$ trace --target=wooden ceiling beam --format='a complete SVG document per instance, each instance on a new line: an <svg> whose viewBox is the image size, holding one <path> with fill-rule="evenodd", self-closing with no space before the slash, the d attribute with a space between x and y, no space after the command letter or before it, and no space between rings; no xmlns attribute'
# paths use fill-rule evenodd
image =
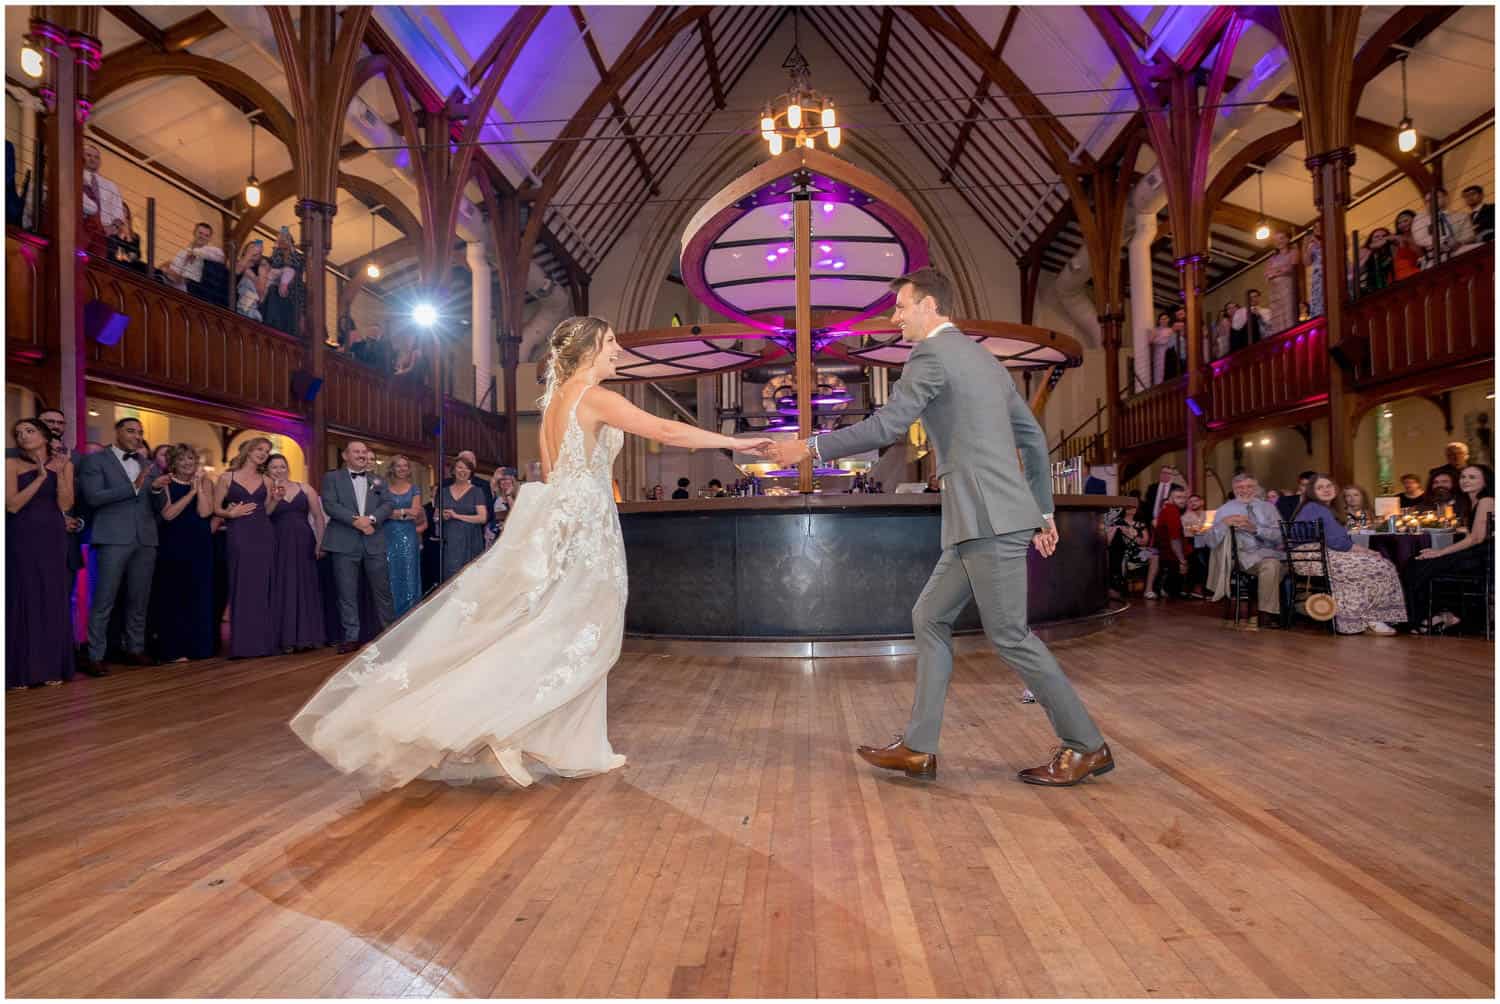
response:
<svg viewBox="0 0 1500 1004"><path fill-rule="evenodd" d="M713 97L716 109L721 111L728 107L709 18L705 18L699 22L700 35Z"/></svg>
<svg viewBox="0 0 1500 1004"><path fill-rule="evenodd" d="M652 176L649 164L635 130L630 121L626 106L617 89L611 96L611 105L619 119L621 133L627 137L627 146L652 196L660 195L660 187ZM608 74L608 69L596 44L582 8L572 4L569 9L577 25L595 68L602 81ZM706 17L699 24L706 25Z"/></svg>
<svg viewBox="0 0 1500 1004"><path fill-rule="evenodd" d="M883 10L878 36L872 77L867 97L871 101L880 101L880 90L888 57L890 41L893 24L893 8L887 5Z"/></svg>
<svg viewBox="0 0 1500 1004"><path fill-rule="evenodd" d="M1400 59L1403 49L1413 48L1460 10L1460 6L1408 6L1400 9L1379 28L1362 46L1355 57L1353 83L1351 91L1351 112L1357 108L1365 86L1373 79Z"/></svg>
<svg viewBox="0 0 1500 1004"><path fill-rule="evenodd" d="M942 173L941 180L946 183L952 170L959 161L973 129L981 104L988 94L992 82L990 78L981 71L977 71L978 81L974 94L965 113L965 119L948 160L948 169ZM993 58L1001 58L1020 11L1020 6L1012 6L1008 14L993 50Z"/></svg>
<svg viewBox="0 0 1500 1004"><path fill-rule="evenodd" d="M203 10L174 24L166 29L160 29L130 7L105 7L105 9L141 38L141 42L115 51L107 59L127 62L148 53L163 52L179 52L225 29L224 23L210 10Z"/></svg>

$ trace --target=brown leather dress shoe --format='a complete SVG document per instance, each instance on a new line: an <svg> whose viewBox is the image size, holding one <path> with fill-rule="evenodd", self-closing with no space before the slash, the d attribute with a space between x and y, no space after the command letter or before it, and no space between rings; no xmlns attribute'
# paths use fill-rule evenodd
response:
<svg viewBox="0 0 1500 1004"><path fill-rule="evenodd" d="M79 666L79 670L86 675L97 678L109 675L109 669L100 661L89 659Z"/></svg>
<svg viewBox="0 0 1500 1004"><path fill-rule="evenodd" d="M857 752L865 761L877 767L889 770L898 770L913 778L935 778L937 771L937 754L919 752L909 749L899 740L886 748L858 747Z"/></svg>
<svg viewBox="0 0 1500 1004"><path fill-rule="evenodd" d="M1091 753L1081 753L1068 747L1059 747L1054 753L1050 762L1044 765L1019 771L1019 778L1026 783L1051 786L1072 786L1094 775L1103 775L1115 767L1107 742Z"/></svg>
<svg viewBox="0 0 1500 1004"><path fill-rule="evenodd" d="M360 644L355 641L346 641L338 645L337 650L337 654L349 654L355 652L360 648Z"/></svg>
<svg viewBox="0 0 1500 1004"><path fill-rule="evenodd" d="M888 752L903 748L904 736L901 734L896 734L891 742L883 746L874 746L863 744L856 747L857 752L862 755L867 752Z"/></svg>

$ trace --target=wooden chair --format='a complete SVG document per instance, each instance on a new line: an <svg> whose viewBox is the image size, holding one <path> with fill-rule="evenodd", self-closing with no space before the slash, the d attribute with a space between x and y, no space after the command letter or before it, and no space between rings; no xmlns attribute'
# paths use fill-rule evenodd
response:
<svg viewBox="0 0 1500 1004"><path fill-rule="evenodd" d="M1440 589L1448 596L1456 596L1461 615L1472 599L1482 601L1485 619L1484 636L1486 640L1492 640L1494 635L1494 610L1495 600L1493 591L1495 551L1494 546L1495 523L1493 511L1488 516L1486 541L1481 545L1485 551L1485 562L1482 571L1463 573L1459 572L1438 576L1431 580L1428 591L1427 616L1428 622L1433 617L1435 606L1433 597ZM1439 628L1437 633L1445 633L1444 629Z"/></svg>
<svg viewBox="0 0 1500 1004"><path fill-rule="evenodd" d="M1317 585L1329 594L1333 592L1327 551L1325 530L1321 521L1303 521L1293 522L1284 520L1280 522L1285 550L1286 579L1292 582L1291 594L1283 605L1283 624L1290 627L1297 599L1309 595ZM1330 633L1336 633L1335 620L1330 618L1326 623Z"/></svg>

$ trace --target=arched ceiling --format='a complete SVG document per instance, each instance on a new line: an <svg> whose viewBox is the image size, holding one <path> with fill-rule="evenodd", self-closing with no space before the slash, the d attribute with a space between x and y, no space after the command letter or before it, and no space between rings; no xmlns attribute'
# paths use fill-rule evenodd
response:
<svg viewBox="0 0 1500 1004"><path fill-rule="evenodd" d="M1077 159L1106 161L1123 147L1123 133L1136 126L1137 103L1107 49L1081 8L998 6L951 7L826 6L801 8L800 32L819 36L867 96L846 121L865 122L886 142L911 146L1013 255L1036 255L1047 269L1058 269L1082 244L1056 170L1043 153L1035 130L1048 129ZM744 111L749 126L784 53L766 46L794 9L777 6L676 7L557 5L548 11L507 76L480 134L492 169L517 189L538 188L566 160L537 250L537 262L558 282L573 268L592 273L678 164L691 138L716 110ZM136 155L225 200L234 198L250 168L244 100L189 78L163 78L130 84L99 104L90 126ZM1440 138L1493 110L1493 7L1427 8L1401 40L1410 47L1410 110L1424 135ZM371 32L411 67L431 94L465 100L477 91L514 6L377 7ZM181 51L225 62L249 75L285 103L287 88L278 63L241 30L242 16L222 7L105 7L99 21L106 59L126 51ZM1313 217L1310 182L1297 143L1265 161L1266 211L1300 225ZM1187 45L1211 8L1137 5L1122 8L1146 43L1175 54ZM1234 187L1213 236L1226 268L1260 253L1243 217L1256 206L1253 178ZM349 262L371 250L370 203L343 192L334 225L335 261ZM409 183L349 134L342 168L402 197L408 214L421 215ZM1400 116L1399 70L1388 63L1370 80L1357 113L1393 129ZM1262 8L1235 53L1233 73L1244 74L1274 45L1274 8ZM1237 146L1296 121L1294 87L1234 139ZM23 81L17 56L29 9L7 7L7 72L12 82ZM990 51L1003 87L952 44L953 31L968 33ZM262 134L255 171L267 179L290 168L285 148ZM1360 149L1353 176L1356 190L1388 174L1392 165L1372 150ZM1367 6L1361 19L1361 45L1407 8ZM394 122L396 110L378 80L359 93L378 115ZM574 145L560 139L579 110L593 103L602 108ZM401 239L395 213L374 220L377 245ZM289 202L265 216L271 226L294 222Z"/></svg>

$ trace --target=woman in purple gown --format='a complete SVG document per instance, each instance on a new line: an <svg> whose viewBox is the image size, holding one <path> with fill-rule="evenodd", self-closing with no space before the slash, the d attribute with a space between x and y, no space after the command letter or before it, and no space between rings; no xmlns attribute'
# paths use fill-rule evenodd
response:
<svg viewBox="0 0 1500 1004"><path fill-rule="evenodd" d="M6 673L8 689L59 685L74 674L69 598L70 576L67 567L67 537L64 514L73 504L74 471L66 454L50 456L51 432L37 420L23 419L13 425L13 439L21 455L6 460L7 539L6 544Z"/></svg>
<svg viewBox="0 0 1500 1004"><path fill-rule="evenodd" d="M166 663L212 658L216 651L218 623L215 606L215 557L212 529L214 483L206 472L200 471L198 453L192 445L184 443L171 447L163 466L171 479L152 497L158 519L159 546L153 576L147 639L153 656Z"/></svg>
<svg viewBox="0 0 1500 1004"><path fill-rule="evenodd" d="M278 652L278 632L272 602L272 582L276 561L276 536L270 517L274 504L270 497L270 484L263 474L273 447L269 439L255 436L242 444L227 473L218 480L215 496L215 514L226 520L229 586L230 658L269 656Z"/></svg>
<svg viewBox="0 0 1500 1004"><path fill-rule="evenodd" d="M279 649L283 652L300 651L324 646L326 639L317 557L326 520L319 498L310 486L290 480L288 460L280 454L272 454L267 463L267 473L271 481L271 496L274 506L271 521L276 536L276 557L272 585L273 612L277 622Z"/></svg>

